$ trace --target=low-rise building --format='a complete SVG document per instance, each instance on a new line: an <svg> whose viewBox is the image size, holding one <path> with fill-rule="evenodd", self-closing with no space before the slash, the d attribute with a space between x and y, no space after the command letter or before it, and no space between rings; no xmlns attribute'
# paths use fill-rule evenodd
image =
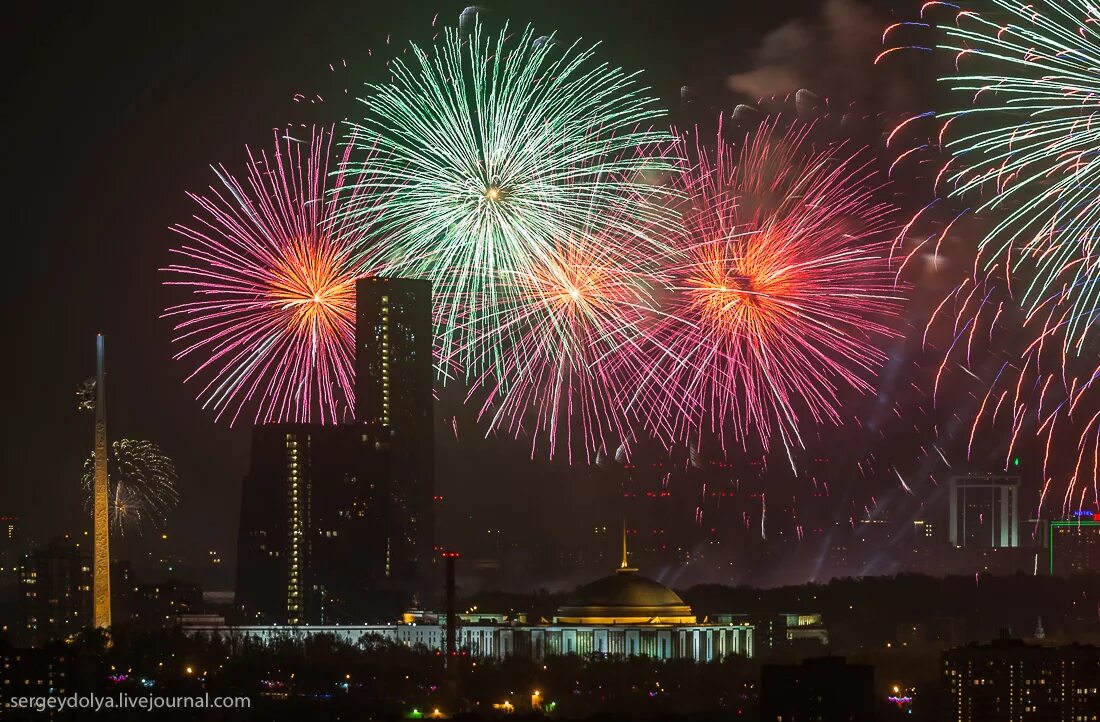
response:
<svg viewBox="0 0 1100 722"><path fill-rule="evenodd" d="M526 618L487 613L460 614L456 640L458 649L477 658L527 657L537 661L551 655L581 655L646 656L661 659L687 658L703 662L721 659L730 655L754 656L753 627L740 616L731 614L699 619L679 595L664 585L640 575L627 564L625 548L622 563L615 572L580 588L552 619L529 623ZM446 644L445 615L419 612L407 614L400 623L380 625L281 625L223 626L185 625L184 630L191 634L214 634L269 642L281 638L302 639L309 635L330 634L353 645L373 639L443 651Z"/></svg>
<svg viewBox="0 0 1100 722"><path fill-rule="evenodd" d="M989 643L973 644L944 651L941 656L943 685L950 705L945 717L963 722L1034 721L1064 721L1100 719L1100 647L1073 644L1057 647L1026 643L1021 640L1004 637Z"/></svg>

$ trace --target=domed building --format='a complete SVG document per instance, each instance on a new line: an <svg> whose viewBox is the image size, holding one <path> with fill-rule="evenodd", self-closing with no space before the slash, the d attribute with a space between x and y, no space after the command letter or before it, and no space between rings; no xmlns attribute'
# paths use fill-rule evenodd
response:
<svg viewBox="0 0 1100 722"><path fill-rule="evenodd" d="M629 567L624 533L622 562L614 574L599 579L579 588L570 602L560 607L554 621L558 624L612 625L621 624L696 624L697 620L691 609L674 591L655 581L637 574L637 569Z"/></svg>
<svg viewBox="0 0 1100 722"><path fill-rule="evenodd" d="M551 622L502 630L494 639L496 646L492 656L528 655L537 660L547 655L566 654L596 654L655 657L659 659L686 658L702 661L721 659L731 654L753 656L753 628L741 615L727 614L700 620L678 594L661 583L641 575L629 563L624 526L621 564L613 573L580 587L560 608Z"/></svg>
<svg viewBox="0 0 1100 722"><path fill-rule="evenodd" d="M686 658L702 662L718 660L733 654L752 657L754 653L754 630L743 615L719 614L700 620L678 594L662 584L639 574L638 570L629 566L624 528L621 564L613 573L582 586L558 610L553 619L529 623L525 616L513 617L504 614L485 612L458 614L457 647L474 658L526 657L538 661L548 656L577 654L582 655L644 656L660 659ZM283 636L300 637L326 632L354 645L370 637L387 639L402 644L444 651L446 636L445 615L432 612L408 613L402 622L394 625L334 626L275 626L192 628L190 632L245 636L266 642Z"/></svg>

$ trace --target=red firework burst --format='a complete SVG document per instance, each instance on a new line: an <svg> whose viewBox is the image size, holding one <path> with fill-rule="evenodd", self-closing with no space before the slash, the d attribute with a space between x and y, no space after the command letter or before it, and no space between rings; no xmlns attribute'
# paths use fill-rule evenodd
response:
<svg viewBox="0 0 1100 722"><path fill-rule="evenodd" d="M650 366L644 395L651 423L672 432L673 436L697 444L703 433L716 433L724 449L731 437L743 445L755 435L766 447L777 433L786 447L800 442L799 426L803 419L838 422L841 387L870 392L874 375L886 358L876 342L894 335L888 323L901 309L888 252L894 232L893 206L876 200L880 184L863 151L832 144L816 150L810 140L812 126L802 125L786 131L775 118L747 135L739 150L725 141L720 127L715 152L697 142L678 183L685 197L685 237L668 270L673 282L666 313L652 333L657 359Z"/></svg>

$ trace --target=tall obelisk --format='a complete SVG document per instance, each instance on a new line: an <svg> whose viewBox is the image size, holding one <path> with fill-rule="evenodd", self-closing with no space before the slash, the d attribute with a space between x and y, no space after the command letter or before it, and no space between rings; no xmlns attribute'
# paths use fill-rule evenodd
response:
<svg viewBox="0 0 1100 722"><path fill-rule="evenodd" d="M93 565L94 628L107 630L111 625L110 562L109 539L108 490L108 449L106 427L105 360L105 338L102 333L96 336L97 372L95 390L95 436L93 500L93 518L94 554Z"/></svg>

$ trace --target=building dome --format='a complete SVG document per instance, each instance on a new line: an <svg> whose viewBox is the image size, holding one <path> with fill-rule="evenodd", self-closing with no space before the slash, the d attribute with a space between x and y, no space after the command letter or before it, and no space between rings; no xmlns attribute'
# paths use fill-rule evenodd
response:
<svg viewBox="0 0 1100 722"><path fill-rule="evenodd" d="M561 623L584 624L695 623L696 619L691 609L674 591L655 581L638 575L631 569L620 569L617 573L597 580L579 588L567 604L559 608L556 620Z"/></svg>
<svg viewBox="0 0 1100 722"><path fill-rule="evenodd" d="M629 566L626 544L626 532L624 523L622 557L622 562L614 574L599 579L579 588L565 605L559 607L555 622L569 624L693 624L697 621L690 607L673 591L660 583L637 574L637 570Z"/></svg>

